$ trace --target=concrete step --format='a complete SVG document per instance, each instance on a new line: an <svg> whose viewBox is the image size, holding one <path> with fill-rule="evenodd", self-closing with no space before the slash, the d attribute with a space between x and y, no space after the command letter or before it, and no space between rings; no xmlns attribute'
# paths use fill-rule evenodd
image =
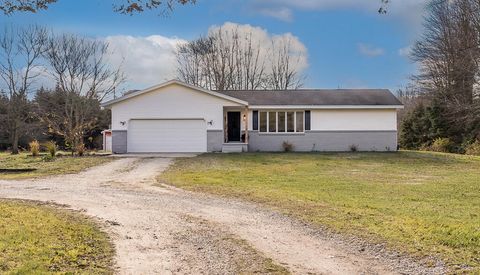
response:
<svg viewBox="0 0 480 275"><path fill-rule="evenodd" d="M240 153L244 151L246 151L246 149L244 149L246 146L246 144L224 144L222 147L222 152L225 153Z"/></svg>

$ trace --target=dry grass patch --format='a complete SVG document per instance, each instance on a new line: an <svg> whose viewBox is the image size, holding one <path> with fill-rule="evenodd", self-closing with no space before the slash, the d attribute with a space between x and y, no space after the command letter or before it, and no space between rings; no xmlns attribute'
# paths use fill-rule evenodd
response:
<svg viewBox="0 0 480 275"><path fill-rule="evenodd" d="M0 172L0 180L19 179L31 178L62 174L77 173L85 169L111 161L112 159L107 157L93 156L76 157L66 156L51 159L51 158L40 156L34 157L26 153L22 153L17 155L12 155L5 152L0 154L0 169L27 169L32 168L37 170L26 172L20 172L12 173Z"/></svg>
<svg viewBox="0 0 480 275"><path fill-rule="evenodd" d="M22 201L0 199L0 273L5 274L113 274L112 268L114 249L106 233L100 230L98 226L87 217L71 211L63 210L51 205Z"/></svg>

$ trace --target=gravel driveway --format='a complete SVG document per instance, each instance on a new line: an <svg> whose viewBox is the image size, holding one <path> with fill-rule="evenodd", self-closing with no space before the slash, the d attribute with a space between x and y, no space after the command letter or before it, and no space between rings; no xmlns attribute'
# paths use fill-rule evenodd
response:
<svg viewBox="0 0 480 275"><path fill-rule="evenodd" d="M316 230L277 213L252 204L188 192L171 187L154 187L155 177L171 164L172 158L122 158L74 175L64 175L41 179L18 181L0 181L0 197L49 201L65 205L100 219L110 233L116 247L118 272L122 274L200 274L231 274L243 271L250 273L263 270L261 266L268 258L294 273L335 274L443 273L442 266L426 268L404 256L384 250L382 246L370 246L355 239L342 237Z"/></svg>

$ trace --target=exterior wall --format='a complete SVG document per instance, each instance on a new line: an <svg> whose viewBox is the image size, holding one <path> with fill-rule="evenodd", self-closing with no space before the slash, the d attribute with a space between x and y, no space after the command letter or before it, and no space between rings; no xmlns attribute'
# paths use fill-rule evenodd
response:
<svg viewBox="0 0 480 275"><path fill-rule="evenodd" d="M187 118L195 119L202 118L213 124L207 123L207 130L223 130L223 106L241 106L240 104L200 92L184 86L172 84L151 92L131 98L125 101L117 103L111 106L112 116L112 130L128 130L128 126L130 119L153 119L158 118L165 119L174 118L172 119Z"/></svg>
<svg viewBox="0 0 480 275"><path fill-rule="evenodd" d="M385 109L345 110L335 110L329 109L327 110L311 110L311 130L326 131L393 131L397 131L397 126L396 109Z"/></svg>
<svg viewBox="0 0 480 275"><path fill-rule="evenodd" d="M395 151L397 148L397 114L396 109L364 109L360 110L348 109L311 109L311 130L304 133L261 133L252 130L252 110L249 114L249 151L283 151L282 143L285 141L292 143L295 151L349 151L351 146L355 145L359 151Z"/></svg>
<svg viewBox="0 0 480 275"><path fill-rule="evenodd" d="M112 130L112 152L115 153L121 154L123 153L127 153L127 131L125 130Z"/></svg>
<svg viewBox="0 0 480 275"><path fill-rule="evenodd" d="M210 152L221 152L222 150L223 141L224 137L223 130L207 130L207 151Z"/></svg>
<svg viewBox="0 0 480 275"><path fill-rule="evenodd" d="M397 131L306 131L305 133L291 134L263 134L256 131L249 131L249 151L253 152L260 151L283 151L282 145L285 140L293 144L293 151L301 151L305 152L320 151L350 151L350 146L355 145L359 151L395 151L397 148Z"/></svg>
<svg viewBox="0 0 480 275"><path fill-rule="evenodd" d="M397 109L364 109L360 110L342 109L310 109L311 113L311 130L316 131L356 131L363 130L388 131L397 130ZM252 110L249 110L248 117L248 128L250 132L253 128L253 114ZM285 109L276 109L280 111L284 111ZM268 109L273 111L277 110L275 109Z"/></svg>

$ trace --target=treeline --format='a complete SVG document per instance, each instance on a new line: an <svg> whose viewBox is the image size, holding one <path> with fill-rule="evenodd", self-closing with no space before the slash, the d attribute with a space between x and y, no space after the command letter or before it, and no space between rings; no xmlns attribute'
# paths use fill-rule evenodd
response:
<svg viewBox="0 0 480 275"><path fill-rule="evenodd" d="M70 34L55 34L40 26L30 26L25 28L7 27L0 34L0 147L11 149L12 153L18 153L19 148L26 148L26 144L33 139L44 140L56 140L60 147L74 151L78 148L89 147L97 147L99 132L108 127L109 115L106 111L100 110L100 102L114 90L123 80L123 76L118 68L112 68L105 60L108 50L108 45L101 41ZM40 84L41 80L56 88L45 89Z"/></svg>
<svg viewBox="0 0 480 275"><path fill-rule="evenodd" d="M411 85L406 89L400 91L400 96L406 106L401 123L399 140L401 147L408 149L422 149L448 152L480 154L480 51L480 1L474 0L432 0L428 6L428 13L425 18L423 34L413 47L410 58L419 65L419 73L413 77Z"/></svg>
<svg viewBox="0 0 480 275"><path fill-rule="evenodd" d="M99 148L101 144L100 132L109 127L110 113L100 109L100 102L115 91L125 79L119 68L112 68L105 59L109 53L108 46L104 41L87 38L71 34L55 34L40 26L31 26L26 28L7 27L0 34L0 149L11 149L13 153L18 153L19 148L27 148L27 144L33 140L43 141L54 140L61 148L76 151L79 147ZM302 47L295 49L295 40L289 37L264 39L267 47L255 39L255 33L251 30L240 30L236 28L221 28L209 31L208 35L180 45L177 50L178 78L188 83L214 90L251 89L287 89L302 86L304 77L299 72L306 58ZM54 88L42 88L42 82L45 86Z"/></svg>
<svg viewBox="0 0 480 275"><path fill-rule="evenodd" d="M22 122L18 129L18 149L23 150L28 150L28 145L32 140L36 140L42 145L46 144L48 141L52 141L63 150L71 150L76 151L79 146L83 146L87 149L102 149L102 131L109 128L110 122L110 112L107 110L101 110L99 102L95 99L89 104L90 114L94 119L95 123L83 131L82 142L77 144L76 146L68 142L63 134L55 132L53 128L49 128L48 124L41 121L42 113L57 116L63 116L65 106L63 102L66 97L58 97L58 93L65 93L60 89L56 89L48 90L43 88L36 92L36 96L32 99L27 101L24 106L26 113L27 119ZM12 150L12 142L7 115L9 100L4 96L0 96L0 150ZM45 109L49 110L47 113Z"/></svg>

